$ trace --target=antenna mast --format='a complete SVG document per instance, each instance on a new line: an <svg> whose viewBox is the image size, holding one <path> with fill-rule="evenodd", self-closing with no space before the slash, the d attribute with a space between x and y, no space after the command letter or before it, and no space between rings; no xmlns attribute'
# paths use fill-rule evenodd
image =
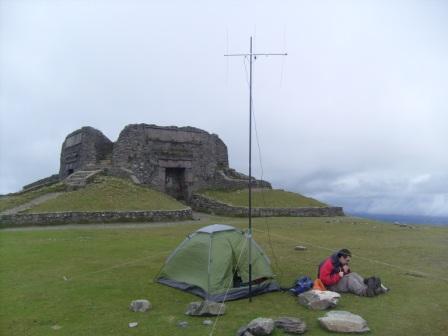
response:
<svg viewBox="0 0 448 336"><path fill-rule="evenodd" d="M245 57L249 56L250 63L249 82L249 183L248 181L249 199L248 220L249 222L248 226L249 254L249 301L252 302L252 234L252 102L253 104L252 95L252 67L253 59L256 59L257 56L287 56L287 53L253 53L252 44L252 35L250 38L250 46L249 53L231 54L226 54L223 56L241 56Z"/></svg>

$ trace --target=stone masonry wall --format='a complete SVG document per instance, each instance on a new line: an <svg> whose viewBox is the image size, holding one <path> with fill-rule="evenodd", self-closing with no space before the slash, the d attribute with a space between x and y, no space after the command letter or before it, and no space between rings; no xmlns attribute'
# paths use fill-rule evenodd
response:
<svg viewBox="0 0 448 336"><path fill-rule="evenodd" d="M344 216L343 207L302 207L300 208L252 208L252 217L321 217ZM232 206L209 198L198 194L193 194L189 204L194 210L218 215L227 216L247 217L249 213L249 209L246 207L242 207Z"/></svg>
<svg viewBox="0 0 448 336"><path fill-rule="evenodd" d="M4 228L9 227L40 226L52 225L71 224L98 223L129 222L149 222L172 221L178 221L192 219L193 217L191 208L181 210L168 210L146 211L122 211L82 212L41 213L37 214L26 214L4 215L0 215L0 227Z"/></svg>
<svg viewBox="0 0 448 336"><path fill-rule="evenodd" d="M89 165L95 165L101 160L105 159L112 154L113 144L102 132L91 127L84 127L71 133L67 136L62 146L60 161L60 168L59 175L61 180L68 176L72 172L83 169Z"/></svg>
<svg viewBox="0 0 448 336"><path fill-rule="evenodd" d="M185 183L190 192L213 185L215 175L218 169L228 168L228 159L227 148L218 136L193 127L161 127L153 125L136 124L126 126L115 144L113 152L113 165L123 167L133 171L135 175L142 183L151 185L161 191L165 191L165 172L167 168L178 168L185 169Z"/></svg>
<svg viewBox="0 0 448 336"><path fill-rule="evenodd" d="M27 185L23 186L23 191L27 191L32 189L48 185L58 182L59 182L59 174L54 174L48 177L44 178L43 178Z"/></svg>

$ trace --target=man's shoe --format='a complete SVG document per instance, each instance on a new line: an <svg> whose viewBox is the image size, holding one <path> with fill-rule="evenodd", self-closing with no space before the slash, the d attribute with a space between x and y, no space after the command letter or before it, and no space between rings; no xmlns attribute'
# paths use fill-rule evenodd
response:
<svg viewBox="0 0 448 336"><path fill-rule="evenodd" d="M376 294L377 282L375 278L373 277L372 277L365 279L364 282L367 286L366 292L366 296L371 297L375 296Z"/></svg>

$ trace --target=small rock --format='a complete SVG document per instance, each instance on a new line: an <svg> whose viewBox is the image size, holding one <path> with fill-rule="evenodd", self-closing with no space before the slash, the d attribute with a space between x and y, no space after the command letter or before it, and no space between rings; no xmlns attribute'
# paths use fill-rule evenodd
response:
<svg viewBox="0 0 448 336"><path fill-rule="evenodd" d="M247 330L247 326L242 326L244 327L239 328L236 334L236 336L255 336Z"/></svg>
<svg viewBox="0 0 448 336"><path fill-rule="evenodd" d="M252 335L257 336L263 336L270 335L272 332L274 328L274 323L273 319L269 318L263 318L259 317L251 321L247 326L247 331L249 331Z"/></svg>
<svg viewBox="0 0 448 336"><path fill-rule="evenodd" d="M177 323L177 326L181 328L185 328L188 327L188 322L186 321L181 321Z"/></svg>
<svg viewBox="0 0 448 336"><path fill-rule="evenodd" d="M324 310L330 308L332 308L336 306L341 295L338 293L330 291L310 290L299 295L298 298L299 303L313 310Z"/></svg>
<svg viewBox="0 0 448 336"><path fill-rule="evenodd" d="M305 333L307 326L306 328L306 323L300 319L292 317L281 317L277 319L274 322L275 327L280 328L278 329L283 329L285 333L296 334L301 334Z"/></svg>
<svg viewBox="0 0 448 336"><path fill-rule="evenodd" d="M299 251L304 251L308 249L304 246L298 245L296 246L295 246L294 250Z"/></svg>
<svg viewBox="0 0 448 336"><path fill-rule="evenodd" d="M129 328L133 328L138 326L138 322L132 322L128 323Z"/></svg>
<svg viewBox="0 0 448 336"><path fill-rule="evenodd" d="M205 320L201 323L204 325L212 325L213 323L213 321L208 319L206 320Z"/></svg>
<svg viewBox="0 0 448 336"><path fill-rule="evenodd" d="M318 318L318 320L322 327L330 331L338 332L343 333L361 333L370 331L365 320L361 316L353 314L349 312L345 311L333 311L327 313L324 317Z"/></svg>
<svg viewBox="0 0 448 336"><path fill-rule="evenodd" d="M188 305L187 310L185 313L186 315L195 316L216 316L225 314L226 307L225 304L205 300L207 301L197 302L192 302Z"/></svg>
<svg viewBox="0 0 448 336"><path fill-rule="evenodd" d="M62 326L58 325L53 325L51 328L51 329L55 330L59 330L63 327Z"/></svg>
<svg viewBox="0 0 448 336"><path fill-rule="evenodd" d="M132 301L129 307L130 310L134 312L145 312L150 309L152 308L152 307L151 303L147 300L143 299L138 299L140 300L136 300Z"/></svg>

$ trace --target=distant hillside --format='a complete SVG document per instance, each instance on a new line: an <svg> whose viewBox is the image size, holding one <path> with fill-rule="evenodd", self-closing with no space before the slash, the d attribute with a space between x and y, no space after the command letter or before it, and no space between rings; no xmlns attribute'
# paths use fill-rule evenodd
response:
<svg viewBox="0 0 448 336"><path fill-rule="evenodd" d="M292 208L299 207L326 207L327 205L319 201L296 193L275 189L255 189L252 193L252 206L257 207ZM244 189L233 191L211 190L206 190L201 192L203 195L228 204L236 206L248 206L248 189Z"/></svg>

